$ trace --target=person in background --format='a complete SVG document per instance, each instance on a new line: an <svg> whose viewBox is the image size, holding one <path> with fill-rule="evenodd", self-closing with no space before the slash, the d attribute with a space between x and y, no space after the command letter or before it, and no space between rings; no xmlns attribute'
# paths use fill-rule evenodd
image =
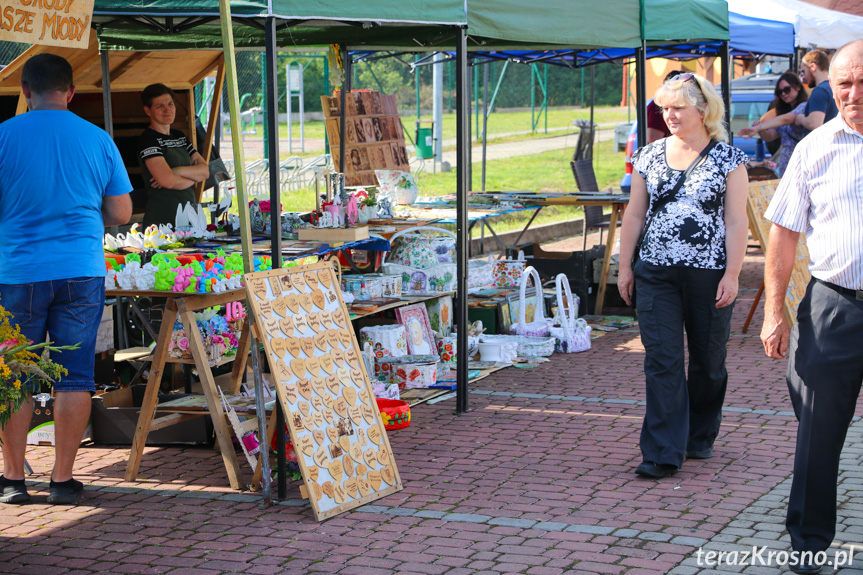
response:
<svg viewBox="0 0 863 575"><path fill-rule="evenodd" d="M672 135L639 149L633 157L634 172L629 206L624 214L620 245L618 288L622 298L630 305L637 285L637 306L642 342L645 348L646 408L640 439L643 460L634 471L639 475L656 479L677 473L685 458L704 459L712 457L714 442L719 431L727 380L725 361L733 306L738 290L738 279L747 242L748 226L745 206L748 182L745 153L727 143L728 137L724 125L724 104L716 89L700 76L684 73L669 80L656 92L655 101L660 105ZM689 370L686 374L684 329L689 349ZM637 239L644 233L639 254L635 254ZM638 256L633 269L633 255Z"/></svg>
<svg viewBox="0 0 863 575"><path fill-rule="evenodd" d="M842 450L863 381L863 245L859 218L863 210L863 40L857 40L839 48L830 67L829 78L839 115L816 130L799 143L764 217L772 222L765 262L765 311L761 337L767 356L777 359L789 357L786 377L793 409L799 421L793 477L785 523L795 552L809 552L790 568L797 573L819 573L822 567L810 555L830 548L836 529L837 477ZM790 331L783 309L800 233L805 233L812 278L799 305L796 324Z"/></svg>
<svg viewBox="0 0 863 575"><path fill-rule="evenodd" d="M147 195L145 211L142 224L145 228L153 224L174 224L178 206L184 206L187 202L198 203L193 187L196 183L205 181L209 176L209 168L203 157L198 153L185 134L171 128L176 116L173 90L162 84L152 84L144 89L141 96L145 114L150 118L150 124L139 137L137 148Z"/></svg>
<svg viewBox="0 0 863 575"><path fill-rule="evenodd" d="M804 114L805 107L808 100L808 94L797 76L789 72L785 72L780 76L775 88L775 98L768 113L753 125L753 127L760 125L765 120L788 113L799 115ZM781 143L780 155L777 162L777 175L781 177L784 172L796 144L810 132L806 128L795 123L780 126L773 129L764 130L760 132L762 140L769 142L779 139ZM750 133L751 128L743 128L738 135L745 136Z"/></svg>
<svg viewBox="0 0 863 575"><path fill-rule="evenodd" d="M54 384L55 462L50 476L48 504L74 504L85 486L73 478L73 464L90 415L91 395L95 392L94 371L96 338L105 300L105 266L102 242L104 227L127 223L131 215L131 184L119 150L106 132L67 110L75 91L72 68L64 58L48 53L33 56L23 66L20 83L30 111L0 123L0 300L26 337L37 344L45 341L48 334L56 346L80 344L77 350L66 350L51 357L69 372ZM0 479L0 504L22 504L31 501L24 479L26 443L34 405L31 398L12 415L1 434L4 472Z"/></svg>
<svg viewBox="0 0 863 575"><path fill-rule="evenodd" d="M671 135L663 116L663 111L661 107L656 104L653 99L648 103L646 116L647 120L647 138L648 144ZM665 76L664 81L665 82L683 73L678 70L672 70Z"/></svg>

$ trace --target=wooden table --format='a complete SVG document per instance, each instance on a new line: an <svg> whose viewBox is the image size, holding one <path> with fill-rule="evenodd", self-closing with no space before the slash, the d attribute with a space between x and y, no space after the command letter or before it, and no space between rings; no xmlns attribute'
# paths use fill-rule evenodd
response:
<svg viewBox="0 0 863 575"><path fill-rule="evenodd" d="M145 444L149 432L181 421L185 416L175 414L154 419L157 409L159 388L165 364L170 363L194 364L198 372L210 415L212 419L218 445L227 471L230 484L233 489L242 489L241 475L226 418L199 330L192 312L246 299L245 290L239 289L218 294L192 294L157 291L108 290L105 295L120 297L133 297L142 296L167 298L165 309L157 338L146 388L125 474L125 481L134 481L137 476ZM249 324L247 320L243 326L236 356L223 362L234 361L228 392L232 395L238 394L250 348ZM177 316L186 330L193 359L168 358L168 349Z"/></svg>

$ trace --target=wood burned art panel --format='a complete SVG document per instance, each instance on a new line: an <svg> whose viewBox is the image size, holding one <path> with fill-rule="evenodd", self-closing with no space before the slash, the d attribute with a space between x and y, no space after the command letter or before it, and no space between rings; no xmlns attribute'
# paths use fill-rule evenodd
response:
<svg viewBox="0 0 863 575"><path fill-rule="evenodd" d="M335 273L327 262L245 274L245 284L258 338L263 344L305 485L316 519L322 520L403 489L396 465Z"/></svg>

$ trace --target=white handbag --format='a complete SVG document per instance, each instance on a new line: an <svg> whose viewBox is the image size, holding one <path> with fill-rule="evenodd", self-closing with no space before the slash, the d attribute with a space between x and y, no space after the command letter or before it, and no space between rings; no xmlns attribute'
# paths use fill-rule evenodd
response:
<svg viewBox="0 0 863 575"><path fill-rule="evenodd" d="M520 278L520 294L519 317L518 322L512 325L511 331L517 335L540 337L545 337L549 336L549 326L548 321L544 316L544 305L542 287L538 273L532 266L528 266L523 271ZM527 302L526 293L527 285L532 277L536 292L536 301L533 321L530 323L526 323L526 312Z"/></svg>
<svg viewBox="0 0 863 575"><path fill-rule="evenodd" d="M555 282L557 302L557 317L559 325L550 328L550 335L554 336L556 341L556 351L564 353L572 353L585 350L579 349L576 325L581 325L577 317L578 313L579 301L577 297L572 297L568 277L562 273L557 275ZM588 326L587 350L590 346L589 330ZM586 326L585 320L580 320Z"/></svg>

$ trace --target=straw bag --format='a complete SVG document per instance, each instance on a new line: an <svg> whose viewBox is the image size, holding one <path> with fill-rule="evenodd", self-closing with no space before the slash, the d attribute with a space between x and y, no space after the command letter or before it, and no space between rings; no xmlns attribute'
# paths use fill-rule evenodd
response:
<svg viewBox="0 0 863 575"><path fill-rule="evenodd" d="M576 327L578 319L577 317L579 302L578 298L572 296L567 276L561 273L555 278L556 293L558 308L559 326L550 327L550 335L556 338L556 351L564 353L573 353L577 351L583 351L583 349L577 349L577 332ZM588 333L587 350L591 346ZM565 307L568 301L569 307Z"/></svg>
<svg viewBox="0 0 863 575"><path fill-rule="evenodd" d="M549 336L549 326L543 312L544 305L542 287L538 273L533 267L529 266L524 269L521 275L520 282L520 294L519 317L518 323L514 324L511 329L514 334L523 336L544 337ZM530 323L526 323L526 312L527 302L526 293L527 285L532 277L536 292L536 301L533 321Z"/></svg>

